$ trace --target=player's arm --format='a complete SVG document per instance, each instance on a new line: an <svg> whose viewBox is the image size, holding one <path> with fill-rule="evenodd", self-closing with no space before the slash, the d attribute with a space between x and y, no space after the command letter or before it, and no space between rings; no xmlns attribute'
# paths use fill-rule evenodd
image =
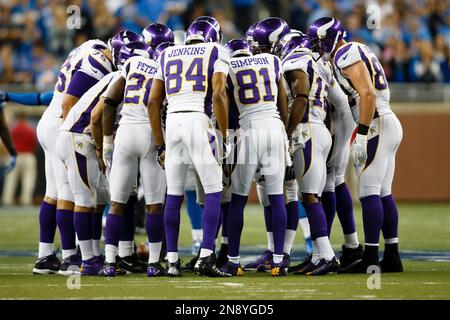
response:
<svg viewBox="0 0 450 320"><path fill-rule="evenodd" d="M152 85L149 98L148 109L148 113L153 134L155 138L156 144L158 146L164 145L164 139L161 122L161 107L164 101L165 97L165 93L164 82L159 79L154 79Z"/></svg>
<svg viewBox="0 0 450 320"><path fill-rule="evenodd" d="M79 98L70 94L65 93L62 104L62 116L64 121L67 116L72 107L78 102Z"/></svg>
<svg viewBox="0 0 450 320"><path fill-rule="evenodd" d="M358 133L367 134L370 124L373 118L376 106L376 94L374 86L372 83L370 75L365 65L362 61L358 61L342 70L344 74L351 82L358 93L360 98L360 115Z"/></svg>
<svg viewBox="0 0 450 320"><path fill-rule="evenodd" d="M282 79L281 79L277 81L278 92L277 103L279 114L280 112L280 117L282 121L286 128L287 128L288 124L288 101L283 83Z"/></svg>
<svg viewBox="0 0 450 320"><path fill-rule="evenodd" d="M310 88L309 78L307 74L303 71L299 70L294 70L287 73L288 80L291 86L291 91L294 98L287 128L287 134L290 139L291 136L303 117L308 103L308 99Z"/></svg>
<svg viewBox="0 0 450 320"><path fill-rule="evenodd" d="M221 72L217 72L213 74L212 81L212 88L213 92L212 97L214 114L216 118L217 123L223 139L225 139L227 135L228 121L228 109L227 102L228 102L226 89L227 77L225 73Z"/></svg>
<svg viewBox="0 0 450 320"><path fill-rule="evenodd" d="M91 114L90 127L90 131L93 138L97 157L99 162L100 170L104 173L106 169L103 160L103 139L102 120L102 116L104 108L104 97L101 97L99 101L92 111Z"/></svg>

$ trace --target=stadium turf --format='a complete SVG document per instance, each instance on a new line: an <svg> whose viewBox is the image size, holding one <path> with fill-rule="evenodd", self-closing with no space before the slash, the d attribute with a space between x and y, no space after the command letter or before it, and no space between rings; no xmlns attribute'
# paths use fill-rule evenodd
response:
<svg viewBox="0 0 450 320"><path fill-rule="evenodd" d="M399 208L400 216L400 244L406 272L399 274L381 274L381 289L367 289L368 275L341 275L335 274L321 277L289 276L285 278L273 278L268 274L247 272L244 277L221 279L214 279L188 274L176 279L162 278L149 279L143 275L134 275L109 279L97 277L81 277L79 290L76 277L69 279L59 275L41 276L32 275L31 270L35 260L38 236L38 208L20 209L0 209L0 299L241 299L446 299L450 299L450 204L401 204ZM243 258L254 258L264 249L265 237L262 212L258 205L250 205L246 211L243 239ZM189 259L190 234L187 216L183 214L180 238L185 260ZM342 239L339 223L336 217L332 238L332 242L337 253ZM298 231L293 257L297 260L304 256L302 234ZM362 228L360 208L355 209L360 240L362 240ZM137 236L137 242L145 241L144 236Z"/></svg>

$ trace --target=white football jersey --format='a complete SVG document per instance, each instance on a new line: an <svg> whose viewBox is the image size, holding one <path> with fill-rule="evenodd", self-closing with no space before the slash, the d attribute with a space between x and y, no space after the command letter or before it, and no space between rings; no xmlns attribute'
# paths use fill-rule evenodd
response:
<svg viewBox="0 0 450 320"><path fill-rule="evenodd" d="M55 86L52 100L49 106L46 110L47 113L55 117L62 117L62 103L64 95L68 93L79 98L92 86L105 75L113 70L113 66L111 62L101 51L103 48L100 42L91 40L72 51L61 67L58 77L58 81Z"/></svg>
<svg viewBox="0 0 450 320"><path fill-rule="evenodd" d="M148 111L147 106L152 83L158 68L158 64L153 60L139 56L136 56L128 59L121 71L121 76L126 80L123 103L122 109L120 113L121 117L119 124L132 123L149 123Z"/></svg>
<svg viewBox="0 0 450 320"><path fill-rule="evenodd" d="M392 112L390 106L390 93L383 69L377 57L368 46L355 42L349 42L337 50L334 59L334 70L335 76L341 87L348 97L350 106L352 110L355 120L359 120L359 94L353 86L350 80L345 77L342 70L355 63L362 61L366 66L372 79L372 82L376 91L376 108L375 117ZM355 107L358 112L353 112Z"/></svg>
<svg viewBox="0 0 450 320"><path fill-rule="evenodd" d="M119 75L118 71L109 73L109 74L104 77L86 92L82 97L71 109L63 123L60 128L61 131L67 131L75 133L81 133L90 134L90 125L91 113L94 108L97 104L102 96L109 86L113 79Z"/></svg>
<svg viewBox="0 0 450 320"><path fill-rule="evenodd" d="M300 122L312 122L323 123L326 117L327 109L327 103L326 99L328 95L329 87L328 81L330 81L325 67L323 67L321 71L318 64L314 59L310 50L303 48L294 51L284 58L282 64L282 72L285 74L290 71L300 70L304 72L308 75L310 84L309 101L303 118ZM294 98L291 92L289 83L286 81L284 82L290 106L293 102Z"/></svg>
<svg viewBox="0 0 450 320"><path fill-rule="evenodd" d="M168 104L167 109L167 113L187 111L205 112L210 118L212 114L212 75L217 72L222 72L227 76L229 69L229 55L227 49L216 43L209 42L187 45L178 45L166 48L159 58L159 66L157 74L155 78L163 81L165 85L166 96Z"/></svg>
<svg viewBox="0 0 450 320"><path fill-rule="evenodd" d="M239 121L241 125L245 122L251 120L270 118L280 118L277 106L278 88L277 84L281 76L281 62L279 58L270 54L265 53L252 56L231 58L230 63L230 70L227 83L228 89L239 111Z"/></svg>

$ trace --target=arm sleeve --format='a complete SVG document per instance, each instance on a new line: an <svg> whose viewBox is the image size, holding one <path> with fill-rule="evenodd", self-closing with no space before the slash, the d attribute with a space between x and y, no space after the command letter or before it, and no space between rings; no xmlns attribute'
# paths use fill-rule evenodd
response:
<svg viewBox="0 0 450 320"><path fill-rule="evenodd" d="M218 51L218 58L214 65L214 72L212 73L221 72L225 74L228 75L229 70L230 58L228 51L223 47L217 45L216 47Z"/></svg>
<svg viewBox="0 0 450 320"><path fill-rule="evenodd" d="M165 52L164 50L158 59L157 64L158 62L158 69L156 74L155 75L154 79L156 79L160 80L164 82L164 70L163 72L165 65L164 67L165 59Z"/></svg>
<svg viewBox="0 0 450 320"><path fill-rule="evenodd" d="M355 43L348 43L339 49L336 53L335 58L335 62L336 66L340 69L343 69L347 67L356 63L357 62L363 60L359 51L360 45L359 45Z"/></svg>

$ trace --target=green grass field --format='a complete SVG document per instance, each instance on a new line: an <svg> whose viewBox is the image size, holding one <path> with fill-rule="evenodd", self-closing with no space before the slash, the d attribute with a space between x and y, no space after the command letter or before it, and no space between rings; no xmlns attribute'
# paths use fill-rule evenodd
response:
<svg viewBox="0 0 450 320"><path fill-rule="evenodd" d="M177 279L161 278L150 279L141 274L108 279L97 277L82 277L80 281L80 289L68 289L67 278L58 275L40 276L32 275L31 270L36 258L30 254L37 251L38 231L38 208L24 209L0 209L0 299L207 299L381 299L450 299L450 204L403 204L399 206L400 216L400 246L404 260L405 273L399 274L381 274L381 289L367 289L368 275L340 275L334 274L321 277L290 276L283 278L273 278L268 274L246 273L244 277L224 279L212 279L189 274ZM258 205L250 205L246 211L242 245L244 252L255 255L263 251L266 241L262 212ZM187 216L183 213L180 237L181 246L187 249L190 245L190 234ZM337 254L342 240L340 225L336 219L331 239ZM302 231L298 231L294 256L300 257L303 249ZM355 209L360 240L362 240L360 207ZM138 236L136 242L146 241L143 236ZM185 261L191 258L186 256Z"/></svg>

